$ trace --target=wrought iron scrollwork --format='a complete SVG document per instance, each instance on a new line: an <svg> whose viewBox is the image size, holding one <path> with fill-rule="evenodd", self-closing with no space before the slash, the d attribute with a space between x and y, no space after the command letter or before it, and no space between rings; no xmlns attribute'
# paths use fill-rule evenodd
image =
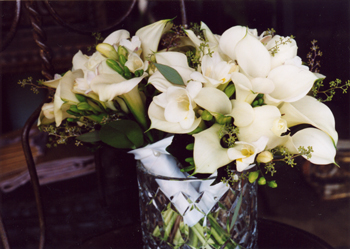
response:
<svg viewBox="0 0 350 249"><path fill-rule="evenodd" d="M1 43L1 48L0 52L2 51L9 45L16 33L18 24L19 22L21 11L21 2L20 0L16 0L15 14L14 17L10 30Z"/></svg>
<svg viewBox="0 0 350 249"><path fill-rule="evenodd" d="M63 20L56 11L48 0L44 1L44 2L48 10L54 19L62 26L70 30L78 33L87 35L91 35L92 32L98 32L103 33L101 32L109 31L113 29L123 21L124 21L127 16L129 16L129 15L134 7L136 0L132 0L132 1L126 13L123 15L112 24L100 30L85 30L79 29L71 25Z"/></svg>

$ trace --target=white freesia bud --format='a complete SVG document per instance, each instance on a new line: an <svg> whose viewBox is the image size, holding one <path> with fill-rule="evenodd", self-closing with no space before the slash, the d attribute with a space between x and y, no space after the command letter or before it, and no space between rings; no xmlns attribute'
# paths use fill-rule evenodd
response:
<svg viewBox="0 0 350 249"><path fill-rule="evenodd" d="M54 119L55 115L54 117L54 103L52 102L50 103L46 103L42 106L42 110L43 114L45 117L45 118L50 119Z"/></svg>
<svg viewBox="0 0 350 249"><path fill-rule="evenodd" d="M286 120L282 118L280 118L276 119L273 123L272 129L273 133L277 136L282 136L280 135L288 131L287 121Z"/></svg>
<svg viewBox="0 0 350 249"><path fill-rule="evenodd" d="M273 154L269 151L264 151L260 153L259 153L256 159L257 162L262 163L267 163L273 160Z"/></svg>

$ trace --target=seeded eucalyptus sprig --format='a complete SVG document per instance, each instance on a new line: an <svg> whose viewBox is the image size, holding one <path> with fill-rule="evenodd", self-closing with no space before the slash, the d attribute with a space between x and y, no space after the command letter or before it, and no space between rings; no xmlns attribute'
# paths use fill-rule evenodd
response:
<svg viewBox="0 0 350 249"><path fill-rule="evenodd" d="M324 79L320 79L315 81L314 85L311 91L314 97L318 99L321 102L327 102L332 100L336 92L336 90L341 90L343 94L348 92L347 91L350 86L350 80L348 80L344 83L342 85L342 81L339 79L337 79L328 83L329 87L329 88L325 90L320 90L325 88L324 87ZM323 98L319 97L320 94L322 94L326 97Z"/></svg>
<svg viewBox="0 0 350 249"><path fill-rule="evenodd" d="M292 43L292 39L296 38L292 35L291 36L285 39L286 38L280 37L280 39L275 41L275 45L271 48L270 47L269 51L271 54L273 56L278 53L279 49L279 46L289 44L287 43Z"/></svg>
<svg viewBox="0 0 350 249"><path fill-rule="evenodd" d="M41 79L37 80L37 84L33 83L33 78L31 77L26 78L28 79L19 80L18 84L22 87L30 86L31 87L30 89L33 93L38 94L40 89L48 89L49 91L49 95L52 97L55 90L46 86L41 83L45 81L46 80Z"/></svg>

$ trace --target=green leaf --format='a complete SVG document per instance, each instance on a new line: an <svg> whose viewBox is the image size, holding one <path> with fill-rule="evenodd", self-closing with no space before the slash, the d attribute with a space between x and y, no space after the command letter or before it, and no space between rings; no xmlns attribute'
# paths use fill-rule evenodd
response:
<svg viewBox="0 0 350 249"><path fill-rule="evenodd" d="M234 214L231 221L230 230L227 232L231 232L229 231L233 228L238 216L240 208L242 203L243 194L243 190L242 188L238 202L236 205L234 212Z"/></svg>
<svg viewBox="0 0 350 249"><path fill-rule="evenodd" d="M144 142L143 137L143 132L139 125L135 122L131 120L116 120L118 121L111 122L103 126L102 127L99 134L102 141L103 142L113 147L118 148L127 148L134 149L143 145Z"/></svg>
<svg viewBox="0 0 350 249"><path fill-rule="evenodd" d="M77 139L83 142L94 143L102 140L100 139L99 135L99 131L92 131L94 132L89 132L79 136L75 139Z"/></svg>
<svg viewBox="0 0 350 249"><path fill-rule="evenodd" d="M182 78L178 72L174 69L168 66L162 64L156 63L154 63L154 64L163 76L170 82L174 84L180 85L184 85L183 79Z"/></svg>

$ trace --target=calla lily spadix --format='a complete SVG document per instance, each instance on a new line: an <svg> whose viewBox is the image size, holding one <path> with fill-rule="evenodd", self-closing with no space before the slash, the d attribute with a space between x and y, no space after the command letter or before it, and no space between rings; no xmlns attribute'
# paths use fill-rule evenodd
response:
<svg viewBox="0 0 350 249"><path fill-rule="evenodd" d="M222 126L218 124L214 124L209 128L197 134L192 135L195 139L194 148L194 153L195 173L210 173L214 172L219 168L235 160L236 160L237 170L242 171L248 167L253 163L257 154L265 149L268 139L267 137L262 137L255 141L251 143L240 141L236 142L232 148L223 148L220 143L220 133Z"/></svg>

